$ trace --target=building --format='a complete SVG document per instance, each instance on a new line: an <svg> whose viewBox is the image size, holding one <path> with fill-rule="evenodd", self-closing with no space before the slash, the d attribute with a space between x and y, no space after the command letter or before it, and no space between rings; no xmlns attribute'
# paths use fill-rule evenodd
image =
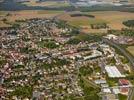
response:
<svg viewBox="0 0 134 100"><path fill-rule="evenodd" d="M105 69L108 74L108 76L112 78L116 78L125 77L125 75L122 75L119 70L118 70L116 66L111 66L107 65L106 67L105 65Z"/></svg>
<svg viewBox="0 0 134 100"><path fill-rule="evenodd" d="M123 86L124 85L129 85L129 81L125 79L119 79L119 85Z"/></svg>
<svg viewBox="0 0 134 100"><path fill-rule="evenodd" d="M120 100L116 98L118 97L114 94L107 94L103 96L102 99L103 100Z"/></svg>

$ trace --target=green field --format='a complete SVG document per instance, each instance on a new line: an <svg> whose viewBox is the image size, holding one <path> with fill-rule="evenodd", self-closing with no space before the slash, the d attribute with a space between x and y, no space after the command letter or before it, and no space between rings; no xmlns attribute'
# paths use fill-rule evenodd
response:
<svg viewBox="0 0 134 100"><path fill-rule="evenodd" d="M73 20L68 22L70 25L79 27L82 26L88 26L92 24L106 23L106 21L92 18L90 18L86 20L86 19Z"/></svg>
<svg viewBox="0 0 134 100"><path fill-rule="evenodd" d="M49 11L45 10L41 10L37 12L39 13L37 14L59 14L64 12L64 11L52 10L47 10Z"/></svg>
<svg viewBox="0 0 134 100"><path fill-rule="evenodd" d="M126 49L134 56L134 46L128 46Z"/></svg>

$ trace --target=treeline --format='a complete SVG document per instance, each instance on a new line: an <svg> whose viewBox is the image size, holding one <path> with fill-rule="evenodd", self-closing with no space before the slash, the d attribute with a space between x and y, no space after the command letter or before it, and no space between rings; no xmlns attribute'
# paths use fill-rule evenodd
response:
<svg viewBox="0 0 134 100"><path fill-rule="evenodd" d="M91 18L95 18L95 16L93 15L83 14L77 13L79 14L70 14L71 17L79 17L83 16Z"/></svg>
<svg viewBox="0 0 134 100"><path fill-rule="evenodd" d="M132 6L98 6L100 5L96 6L84 7L82 7L76 8L83 12L96 11L117 11L130 12L134 12L134 10Z"/></svg>

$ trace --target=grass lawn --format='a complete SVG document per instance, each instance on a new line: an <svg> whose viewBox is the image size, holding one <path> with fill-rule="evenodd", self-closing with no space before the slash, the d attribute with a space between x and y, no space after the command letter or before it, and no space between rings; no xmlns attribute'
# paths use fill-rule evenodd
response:
<svg viewBox="0 0 134 100"><path fill-rule="evenodd" d="M127 100L127 96L126 95L118 94L119 100Z"/></svg>
<svg viewBox="0 0 134 100"><path fill-rule="evenodd" d="M118 80L114 79L107 79L107 81L110 87L117 86L118 84Z"/></svg>

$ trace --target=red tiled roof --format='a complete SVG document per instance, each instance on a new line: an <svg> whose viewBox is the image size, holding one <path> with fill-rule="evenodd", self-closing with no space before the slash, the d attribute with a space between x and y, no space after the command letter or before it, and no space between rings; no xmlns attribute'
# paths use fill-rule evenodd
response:
<svg viewBox="0 0 134 100"><path fill-rule="evenodd" d="M122 87L121 89L120 87L120 91L124 93L128 92L129 90L130 89L126 87Z"/></svg>
<svg viewBox="0 0 134 100"><path fill-rule="evenodd" d="M119 83L122 85L129 85L129 81L125 79L119 79Z"/></svg>

